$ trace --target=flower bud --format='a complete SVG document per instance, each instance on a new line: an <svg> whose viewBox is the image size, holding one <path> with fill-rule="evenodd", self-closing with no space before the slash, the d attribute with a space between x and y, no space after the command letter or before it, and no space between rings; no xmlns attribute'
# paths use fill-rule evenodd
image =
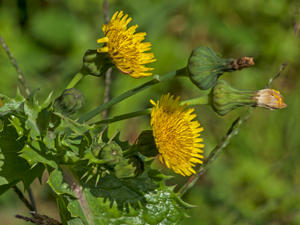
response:
<svg viewBox="0 0 300 225"><path fill-rule="evenodd" d="M138 176L144 172L144 165L142 160L137 156L131 156L128 158L124 159L114 167L115 172L115 176L118 178L127 178L134 177Z"/></svg>
<svg viewBox="0 0 300 225"><path fill-rule="evenodd" d="M244 57L236 60L232 58L226 59L220 58L211 48L202 46L193 50L193 51L188 61L187 70L190 79L198 88L202 90L206 90L212 87L216 84L218 78L225 72L231 72L255 65L252 58Z"/></svg>
<svg viewBox="0 0 300 225"><path fill-rule="evenodd" d="M152 130L148 130L144 131L139 135L137 144L138 152L144 156L147 157L154 157L158 155L159 153L156 146Z"/></svg>
<svg viewBox="0 0 300 225"><path fill-rule="evenodd" d="M106 52L102 53L97 52L97 50L88 50L83 58L83 65L90 75L99 76L101 76L105 74L109 68L113 67L114 65L111 60L110 57L111 56L107 53Z"/></svg>
<svg viewBox="0 0 300 225"><path fill-rule="evenodd" d="M113 140L112 142L108 144L101 150L99 155L100 159L107 160L112 160L106 164L111 166L115 165L119 163L123 157L123 152L120 146L115 143Z"/></svg>
<svg viewBox="0 0 300 225"><path fill-rule="evenodd" d="M66 89L59 97L55 99L53 107L54 107L54 112L57 112L62 114L66 116L70 116L73 114L83 106L85 101L85 97L81 91L74 88L70 88L72 89Z"/></svg>
<svg viewBox="0 0 300 225"><path fill-rule="evenodd" d="M99 155L102 149L105 147L106 143L102 142L100 143L93 143L91 146L91 151L93 155L97 158L99 158Z"/></svg>
<svg viewBox="0 0 300 225"><path fill-rule="evenodd" d="M223 80L218 80L216 84L210 93L211 103L213 110L222 116L226 114L232 110L238 107L245 106L255 106L262 107L270 109L278 109L286 107L286 105L283 101L283 97L281 96L279 92L271 89L265 89L258 91L253 91L247 90L237 89L231 86L227 81Z"/></svg>

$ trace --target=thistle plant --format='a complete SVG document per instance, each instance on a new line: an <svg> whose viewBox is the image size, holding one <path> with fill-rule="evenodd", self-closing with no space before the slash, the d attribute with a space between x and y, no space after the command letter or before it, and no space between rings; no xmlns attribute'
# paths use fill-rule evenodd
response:
<svg viewBox="0 0 300 225"><path fill-rule="evenodd" d="M223 139L206 159L203 155L203 151L210 152L205 147L201 134L206 129L200 126L201 114L198 119L191 105L210 105L213 111L222 116L239 107L249 107L250 114L255 106L273 110L285 108L286 104L278 91L268 88L257 91L242 90L230 86L228 82L218 78L225 72L232 72L255 65L253 59L248 57L236 59L223 59L210 48L204 47L195 48L187 62L187 67L162 75L154 75L152 80L120 95L101 105L80 118L74 118L73 114L82 107L86 107L84 93L74 87L79 82L84 82L89 75L102 76L112 67L116 67L120 73L136 78L151 76L151 69L145 65L155 61L154 53L144 53L151 50L151 43L143 42L146 32L136 33L137 25L126 28L131 19L121 11L114 14L109 23L101 26L105 36L96 41L104 45L97 49L87 51L83 58L83 65L60 96L54 99L51 93L42 104L37 101L39 89L32 90L27 98L17 90L15 97L9 97L4 94L0 94L1 101L0 114L1 127L0 132L0 196L21 181L27 191L35 178L40 179L46 169L49 175L47 183L55 194L62 224L178 224L187 217L186 209L193 207L181 200L181 196L193 185L220 153L249 115L241 116L241 120L236 120ZM101 120L90 124L89 120L123 100L146 89L178 77L185 77L191 81L190 85L195 85L201 90L212 89L208 95L202 94L197 98L181 101L180 97L166 93L159 99L148 99L153 107ZM144 115L151 115L151 119L144 117L150 124L153 130L144 130L134 143L120 140L120 130L111 136L107 135L110 123ZM155 157L180 176L191 176L189 181L175 194L173 187L166 186L165 181L172 178L151 167ZM33 218L17 217L36 223L46 221L49 225L61 223L31 211Z"/></svg>

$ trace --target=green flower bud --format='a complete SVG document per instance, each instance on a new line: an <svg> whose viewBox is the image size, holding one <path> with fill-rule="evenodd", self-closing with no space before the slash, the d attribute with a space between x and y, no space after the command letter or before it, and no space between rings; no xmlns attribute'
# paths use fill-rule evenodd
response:
<svg viewBox="0 0 300 225"><path fill-rule="evenodd" d="M106 53L100 53L96 51L98 50L88 50L83 58L83 65L90 75L99 76L101 76L105 74L109 68L113 67L114 65L111 60L109 54L105 52Z"/></svg>
<svg viewBox="0 0 300 225"><path fill-rule="evenodd" d="M146 157L154 157L158 155L159 153L156 146L152 130L147 130L145 131L144 131L139 135L137 145L138 152Z"/></svg>
<svg viewBox="0 0 300 225"><path fill-rule="evenodd" d="M254 64L253 58L243 57L236 60L232 58L226 59L220 58L211 48L202 46L193 50L188 62L187 69L190 79L199 89L204 90L208 89L212 87L216 84L218 78L225 72L231 72L255 65Z"/></svg>
<svg viewBox="0 0 300 225"><path fill-rule="evenodd" d="M223 80L218 80L216 84L212 90L210 94L212 108L213 108L215 112L222 116L226 114L232 110L238 107L245 106L254 106L263 107L269 109L278 109L286 107L286 105L283 98L278 91L271 89L265 89L257 91L243 90L232 87L227 81Z"/></svg>
<svg viewBox="0 0 300 225"><path fill-rule="evenodd" d="M101 150L99 155L100 159L107 160L112 160L106 164L112 166L117 164L122 160L123 156L123 152L120 146L118 145L113 141L112 142L108 144Z"/></svg>
<svg viewBox="0 0 300 225"><path fill-rule="evenodd" d="M59 97L55 99L53 107L54 108L54 112L57 112L62 114L66 116L70 116L73 114L83 106L85 101L85 98L82 92L81 91L74 88L70 88L72 89L66 89Z"/></svg>
<svg viewBox="0 0 300 225"><path fill-rule="evenodd" d="M105 147L106 143L102 142L100 143L93 143L91 146L91 151L93 155L97 158L99 158L99 155L102 149Z"/></svg>
<svg viewBox="0 0 300 225"><path fill-rule="evenodd" d="M137 156L131 156L128 158L124 159L114 167L115 172L115 176L118 178L127 178L134 177L138 176L144 172L144 165L142 160Z"/></svg>

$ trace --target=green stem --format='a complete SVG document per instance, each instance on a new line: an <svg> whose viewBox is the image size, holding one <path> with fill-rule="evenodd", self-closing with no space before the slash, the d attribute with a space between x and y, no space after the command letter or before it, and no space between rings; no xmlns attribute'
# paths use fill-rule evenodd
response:
<svg viewBox="0 0 300 225"><path fill-rule="evenodd" d="M132 153L133 153L137 152L137 145L133 145L132 147L124 151L123 152L123 157L125 157L131 154Z"/></svg>
<svg viewBox="0 0 300 225"><path fill-rule="evenodd" d="M189 104L189 106L194 105L205 105L209 104L209 95L204 95L206 96L202 96L194 99L186 100L182 102L182 105L188 102Z"/></svg>
<svg viewBox="0 0 300 225"><path fill-rule="evenodd" d="M76 74L66 88L67 89L73 88L84 76L89 74L87 70L83 67L82 67L80 71Z"/></svg>
<svg viewBox="0 0 300 225"><path fill-rule="evenodd" d="M140 116L144 115L151 114L151 112L152 108L148 108L148 109L138 111L117 116L113 117L103 120L100 121L93 124L100 124L111 123L127 119Z"/></svg>
<svg viewBox="0 0 300 225"><path fill-rule="evenodd" d="M154 85L165 81L170 79L174 77L182 76L186 76L186 68L182 68L182 69L166 74L162 76L154 75L154 79L128 91L112 99L104 104L93 110L79 119L78 122L81 123L85 122L91 119L106 109L123 100L131 96L140 92L141 91L153 86Z"/></svg>
<svg viewBox="0 0 300 225"><path fill-rule="evenodd" d="M151 114L152 108L148 108L148 109L138 111L121 115L113 117L94 123L94 124L98 125L100 124L111 123L127 119L140 116L145 115ZM208 104L208 95L189 100L184 101L180 104L182 105L188 102L191 104L189 105L203 105Z"/></svg>

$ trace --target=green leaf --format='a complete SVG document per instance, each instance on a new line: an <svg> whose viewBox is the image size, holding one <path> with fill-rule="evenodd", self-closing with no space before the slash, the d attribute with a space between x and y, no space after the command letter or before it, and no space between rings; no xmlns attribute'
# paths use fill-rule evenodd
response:
<svg viewBox="0 0 300 225"><path fill-rule="evenodd" d="M37 116L41 109L40 104L39 106L37 99L36 101L36 96L40 88L38 88L33 91L26 100L26 102L24 106L25 113L30 119L34 120L38 117Z"/></svg>
<svg viewBox="0 0 300 225"><path fill-rule="evenodd" d="M25 102L25 98L20 94L19 89L17 89L17 92L15 97L14 98L10 98L2 94L0 94L0 98L2 99L4 105L0 107L0 117L6 115L15 111L17 111L17 109L18 109L23 105L21 104Z"/></svg>
<svg viewBox="0 0 300 225"><path fill-rule="evenodd" d="M40 164L32 168L27 162L27 161L19 156L19 153L22 149L25 144L26 138L22 137L20 138L14 126L9 126L10 122L7 116L1 118L3 124L4 122L4 126L0 134L0 186L5 185L13 186L17 181L22 181L26 190L36 177L41 178L44 170L44 165ZM8 188L0 188L0 195L4 193Z"/></svg>
<svg viewBox="0 0 300 225"><path fill-rule="evenodd" d="M32 167L39 163L43 163L46 167L47 165L53 168L58 168L57 159L57 158L50 154L53 152L48 151L47 153L47 149L44 143L40 141L33 141L30 143L31 142L26 142L23 149L20 152L20 157L24 158Z"/></svg>
<svg viewBox="0 0 300 225"><path fill-rule="evenodd" d="M81 219L77 217L78 218L73 218L70 213L68 209L67 208L68 205L70 200L66 200L69 198L65 197L62 197L62 195L57 195L57 203L60 214L62 224L75 225L84 225L84 224Z"/></svg>
<svg viewBox="0 0 300 225"><path fill-rule="evenodd" d="M56 112L57 113L53 113L58 116L63 120L61 121L64 121L66 125L66 127L67 127L71 129L71 130L77 134L78 134L82 135L88 131L91 127L87 125L78 123L75 121L61 114Z"/></svg>
<svg viewBox="0 0 300 225"><path fill-rule="evenodd" d="M52 187L54 183L61 183L53 190L60 195L58 199L62 208L67 206L72 218L80 218L84 224L172 224L176 224L186 217L185 209L192 207L180 200L170 187L166 187L164 183L167 177L156 170L149 169L149 163L146 163L146 171L139 177L127 179L118 179L114 176L108 175L100 179L98 184L95 188L95 182L94 178L86 184L78 179L84 171L76 171L70 167L63 167L63 173L57 171L55 175L51 174L51 179L49 183ZM64 188L58 188L59 186L64 186ZM70 197L70 191L73 193ZM67 221L69 218L64 217Z"/></svg>
<svg viewBox="0 0 300 225"><path fill-rule="evenodd" d="M120 131L118 131L116 135L115 135L111 141L115 141L123 150L129 149L131 147L129 143L129 140L122 142L120 139ZM102 140L107 143L107 142L111 140L108 137L108 129L109 128L105 129L102 135Z"/></svg>

